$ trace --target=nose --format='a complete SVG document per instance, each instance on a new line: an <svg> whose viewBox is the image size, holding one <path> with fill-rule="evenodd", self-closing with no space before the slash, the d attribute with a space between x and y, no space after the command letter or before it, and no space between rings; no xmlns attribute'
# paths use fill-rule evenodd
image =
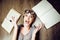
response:
<svg viewBox="0 0 60 40"><path fill-rule="evenodd" d="M27 20L30 20L30 15L28 15L27 18Z"/></svg>
<svg viewBox="0 0 60 40"><path fill-rule="evenodd" d="M30 18L31 17L28 17L28 21Z"/></svg>

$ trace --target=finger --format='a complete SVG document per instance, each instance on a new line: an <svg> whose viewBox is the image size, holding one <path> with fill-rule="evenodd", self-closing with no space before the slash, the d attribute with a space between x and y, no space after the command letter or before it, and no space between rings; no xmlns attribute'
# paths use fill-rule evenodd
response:
<svg viewBox="0 0 60 40"><path fill-rule="evenodd" d="M16 22L15 17L12 16L12 21Z"/></svg>
<svg viewBox="0 0 60 40"><path fill-rule="evenodd" d="M12 20L14 21L15 17L12 16Z"/></svg>

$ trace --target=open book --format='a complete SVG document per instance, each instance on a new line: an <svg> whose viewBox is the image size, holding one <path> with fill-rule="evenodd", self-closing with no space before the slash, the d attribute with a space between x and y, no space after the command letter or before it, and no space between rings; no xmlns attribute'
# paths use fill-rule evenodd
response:
<svg viewBox="0 0 60 40"><path fill-rule="evenodd" d="M36 13L39 18L45 25L45 26L47 29L51 27L57 23L60 22L60 15L58 13L48 1L41 1L41 2L37 4L37 5L32 8L32 10ZM37 21L37 20L36 19L36 21ZM36 22L36 24L37 24L37 23Z"/></svg>
<svg viewBox="0 0 60 40"><path fill-rule="evenodd" d="M11 9L8 13L4 20L2 24L2 27L9 33L10 33L13 27L12 23L10 21L12 20L12 16L15 17L16 22L17 21L21 14L16 11L17 10Z"/></svg>

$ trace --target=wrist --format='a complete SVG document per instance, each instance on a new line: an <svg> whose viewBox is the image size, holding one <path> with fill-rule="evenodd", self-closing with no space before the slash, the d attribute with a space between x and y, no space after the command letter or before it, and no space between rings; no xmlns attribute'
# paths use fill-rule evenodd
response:
<svg viewBox="0 0 60 40"><path fill-rule="evenodd" d="M35 36L37 35L33 33L32 36L36 37Z"/></svg>
<svg viewBox="0 0 60 40"><path fill-rule="evenodd" d="M32 40L35 40L36 35L34 33L32 36Z"/></svg>
<svg viewBox="0 0 60 40"><path fill-rule="evenodd" d="M14 29L18 29L17 24L16 26L15 24Z"/></svg>

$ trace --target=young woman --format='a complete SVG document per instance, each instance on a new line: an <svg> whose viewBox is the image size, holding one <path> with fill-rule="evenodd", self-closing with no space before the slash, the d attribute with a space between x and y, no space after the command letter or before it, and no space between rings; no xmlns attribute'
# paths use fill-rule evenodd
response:
<svg viewBox="0 0 60 40"><path fill-rule="evenodd" d="M34 22L36 18L36 15L34 11L30 10L25 10L24 17L24 24L20 25L17 26L16 22L14 17L12 17L12 22L14 26L14 31L12 40L35 40L36 34L41 28L42 28L43 24L39 24L38 27L34 27L36 26L32 27L32 25Z"/></svg>

